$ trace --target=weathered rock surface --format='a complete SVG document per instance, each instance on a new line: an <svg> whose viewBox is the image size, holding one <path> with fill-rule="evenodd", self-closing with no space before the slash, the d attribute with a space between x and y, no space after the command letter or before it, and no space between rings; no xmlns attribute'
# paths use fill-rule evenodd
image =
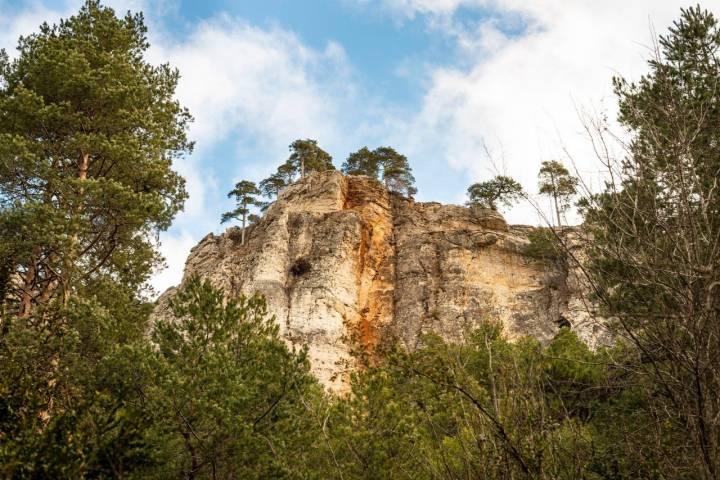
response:
<svg viewBox="0 0 720 480"><path fill-rule="evenodd" d="M291 343L307 345L314 372L329 389L341 391L347 370L353 367L349 350L358 347L371 351L385 338L396 338L412 349L423 332L435 331L450 340L459 339L467 329L490 318L501 322L508 336L532 335L543 341L550 340L562 323L568 323L593 345L601 334L586 307L577 271L565 272L540 263L524 255L529 227L509 227L497 212L435 203L418 203L393 195L376 182L366 177L344 176L337 172L315 173L287 188L258 223L248 228L246 245L240 245L237 228L219 236L207 235L192 251L185 266L185 278L195 272L233 296L258 292L264 294L285 338ZM155 315L165 315L172 288L160 297Z"/></svg>

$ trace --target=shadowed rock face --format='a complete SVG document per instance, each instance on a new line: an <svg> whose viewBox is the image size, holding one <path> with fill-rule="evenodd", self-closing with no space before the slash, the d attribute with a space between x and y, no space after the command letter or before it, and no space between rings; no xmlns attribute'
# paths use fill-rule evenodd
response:
<svg viewBox="0 0 720 480"><path fill-rule="evenodd" d="M284 190L262 220L248 229L246 245L242 246L232 228L221 236L208 235L192 250L185 267L185 278L196 272L232 296L262 292L288 343L307 345L314 372L331 391L342 391L347 372L352 369L351 348L361 348L370 353L386 338L395 338L413 349L423 332L437 332L449 340L458 340L466 330L487 319L499 320L510 338L529 334L543 341L551 339L561 324L567 322L592 344L599 335L583 303L578 275L544 266L523 255L528 227L509 227L497 212L435 203L416 203L392 194L368 177L344 176L337 171L312 174ZM159 298L155 315L165 316L174 287Z"/></svg>

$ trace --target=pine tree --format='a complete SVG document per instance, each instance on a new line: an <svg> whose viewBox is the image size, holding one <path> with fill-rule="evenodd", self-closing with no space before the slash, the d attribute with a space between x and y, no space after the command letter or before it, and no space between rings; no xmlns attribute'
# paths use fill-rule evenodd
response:
<svg viewBox="0 0 720 480"><path fill-rule="evenodd" d="M293 183L297 177L303 178L307 172L326 171L335 169L330 155L319 147L316 140L306 139L304 140L297 140L289 146L291 153L288 159L277 168L276 172L259 182L259 190L267 200L261 204L261 208L264 212L277 197L282 190Z"/></svg>
<svg viewBox="0 0 720 480"><path fill-rule="evenodd" d="M361 149L350 154L342 166L342 171L347 175L364 175L377 179L379 176L379 165L375 154L366 147L362 147Z"/></svg>
<svg viewBox="0 0 720 480"><path fill-rule="evenodd" d="M269 313L264 299L258 295L247 298L228 299L208 282L192 276L172 301L173 317L158 322L153 335L158 355L158 376L148 403L158 421L155 427L167 457L156 478L234 478L255 479L278 478L303 478L314 449L308 448L317 436L316 427L306 413L306 404L323 394L311 372L306 350L291 351L280 336L278 325Z"/></svg>
<svg viewBox="0 0 720 480"><path fill-rule="evenodd" d="M95 0L88 0L77 14L52 26L43 23L38 33L19 39L17 59L10 61L4 53L0 58L0 207L2 216L21 215L24 219L18 239L25 243L13 254L11 270L21 281L13 286L9 296L20 304L18 308L27 317L35 306L57 298L65 302L74 292L86 291L90 293L108 278L126 285L140 286L160 260L152 245L153 234L168 227L186 198L183 179L170 168L174 159L192 150L185 134L191 115L173 98L179 75L167 65L150 66L143 56L148 47L142 14L129 14L122 18Z"/></svg>
<svg viewBox="0 0 720 480"><path fill-rule="evenodd" d="M523 192L522 186L516 181L510 177L499 175L488 181L473 184L468 189L469 205L477 205L497 211L497 203L499 202L509 207L522 198Z"/></svg>
<svg viewBox="0 0 720 480"><path fill-rule="evenodd" d="M292 166L295 171L299 173L300 178L304 178L306 173L316 171L321 171L334 170L335 168L332 163L332 157L326 152L318 146L316 140L306 139L302 140L298 139L292 143L289 147L291 154L288 159L288 164Z"/></svg>
<svg viewBox="0 0 720 480"><path fill-rule="evenodd" d="M244 180L236 183L235 188L228 193L228 198L235 198L236 204L236 208L223 214L221 218L221 224L233 219L241 219L242 226L241 235L241 244L245 245L245 233L247 216L250 212L249 207L261 204L257 197L261 193L254 182Z"/></svg>
<svg viewBox="0 0 720 480"><path fill-rule="evenodd" d="M380 147L375 150L374 154L377 159L381 172L382 180L389 190L412 197L417 191L414 185L415 180L412 174L407 158L390 147Z"/></svg>
<svg viewBox="0 0 720 480"><path fill-rule="evenodd" d="M380 147L372 151L364 147L351 154L343 165L342 169L345 174L352 175L366 175L379 180L391 191L412 197L417 191L414 185L415 180L408 162L407 158L390 147Z"/></svg>
<svg viewBox="0 0 720 480"><path fill-rule="evenodd" d="M628 151L621 161L608 162L607 188L601 193L581 200L585 229L590 235L586 250L589 260L587 267L597 298L636 351L637 360L631 367L647 380L644 394L648 401L648 414L666 427L653 440L661 454L672 452L672 468L689 478L720 478L720 401L716 391L720 381L720 283L720 192L717 185L720 177L720 95L720 26L713 14L698 7L682 10L681 17L660 40L656 56L649 61L650 72L635 83L618 77L614 81L620 108L619 120L631 133Z"/></svg>
<svg viewBox="0 0 720 480"><path fill-rule="evenodd" d="M562 225L561 214L569 208L572 197L577 194L578 179L570 175L569 172L559 161L543 161L539 173L539 189L540 193L550 196L553 201L557 224L558 228Z"/></svg>

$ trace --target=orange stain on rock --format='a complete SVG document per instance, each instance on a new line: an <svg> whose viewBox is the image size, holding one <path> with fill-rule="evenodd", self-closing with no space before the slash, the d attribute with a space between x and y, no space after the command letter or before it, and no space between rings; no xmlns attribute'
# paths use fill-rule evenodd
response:
<svg viewBox="0 0 720 480"><path fill-rule="evenodd" d="M345 209L357 212L360 218L360 230L356 268L356 283L358 287L358 317L354 323L356 342L372 358L379 340L380 329L392 319L393 313L394 264L395 252L391 241L393 229L390 202L387 191L371 179L359 177L347 177Z"/></svg>

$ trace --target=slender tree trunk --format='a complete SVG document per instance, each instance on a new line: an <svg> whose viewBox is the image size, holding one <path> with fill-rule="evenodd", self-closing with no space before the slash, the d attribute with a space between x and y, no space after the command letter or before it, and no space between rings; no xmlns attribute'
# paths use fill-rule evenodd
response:
<svg viewBox="0 0 720 480"><path fill-rule="evenodd" d="M76 229L73 233L71 239L72 239L70 253L66 256L64 277L62 282L63 286L63 303L66 305L70 297L71 283L71 272L74 263L77 259L79 247L79 233ZM88 176L90 157L89 153L82 152L78 169L78 179L81 183L86 181ZM82 199L84 192L84 187L81 185L78 192L77 204L75 207L74 216L78 221L83 209L82 203Z"/></svg>
<svg viewBox="0 0 720 480"><path fill-rule="evenodd" d="M191 459L191 464L190 471L187 471L186 478L190 480L196 478L196 475L195 475L199 468L198 456L191 442L190 435L186 429L182 434L187 450L190 455Z"/></svg>
<svg viewBox="0 0 720 480"><path fill-rule="evenodd" d="M81 161L80 163L78 175L79 180L86 181L89 168L89 160L90 156L89 153L83 153L81 157ZM82 189L81 192L82 194Z"/></svg>
<svg viewBox="0 0 720 480"><path fill-rule="evenodd" d="M0 337L4 334L7 328L8 324L2 322L2 319L6 318L7 291L12 273L12 265L14 265L11 260L3 259L0 265Z"/></svg>
<svg viewBox="0 0 720 480"><path fill-rule="evenodd" d="M557 227L560 228L561 226L561 220L559 208L558 204L557 195L553 195L553 196L555 207L557 223Z"/></svg>
<svg viewBox="0 0 720 480"><path fill-rule="evenodd" d="M301 164L301 179L304 178L305 174L305 162L303 157L301 155L301 160L300 158Z"/></svg>
<svg viewBox="0 0 720 480"><path fill-rule="evenodd" d="M246 218L247 214L245 211L242 216L242 221L241 240L241 245L245 245L245 240ZM245 204L243 204L245 208L246 208Z"/></svg>
<svg viewBox="0 0 720 480"><path fill-rule="evenodd" d="M21 296L21 306L20 317L27 318L32 314L33 293L34 285L37 274L37 258L39 254L39 247L34 247L27 271L23 279L23 290Z"/></svg>
<svg viewBox="0 0 720 480"><path fill-rule="evenodd" d="M551 171L551 179L553 187L553 199L555 208L557 223L557 227L560 228L561 226L561 220L559 207L558 202L558 189L555 178L553 173Z"/></svg>

